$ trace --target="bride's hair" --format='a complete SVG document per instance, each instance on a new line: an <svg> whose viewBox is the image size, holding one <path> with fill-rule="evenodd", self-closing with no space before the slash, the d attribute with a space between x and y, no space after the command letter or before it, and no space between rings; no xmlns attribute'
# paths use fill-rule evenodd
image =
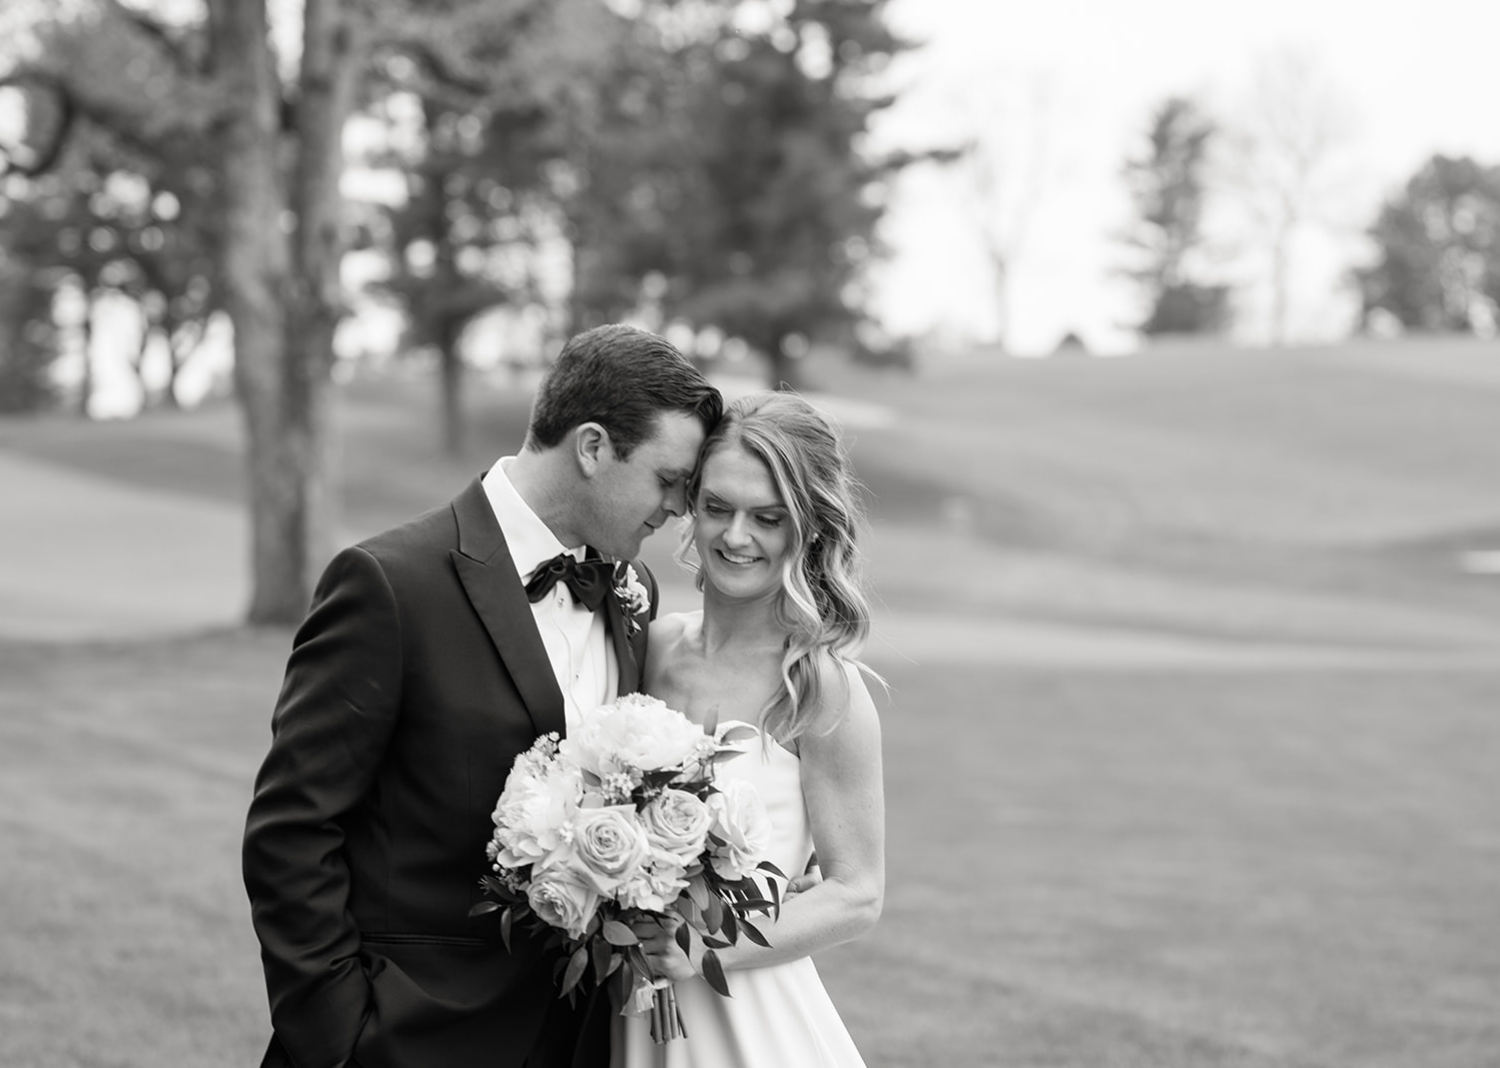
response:
<svg viewBox="0 0 1500 1068"><path fill-rule="evenodd" d="M785 632L780 688L762 709L761 726L766 734L785 744L808 732L826 733L839 725L836 715L848 704L847 666L853 666L878 683L884 681L858 658L870 630L869 603L863 584L858 537L864 525L859 486L846 450L833 423L804 398L786 391L749 394L731 404L704 444L697 469L688 487L689 520L684 524L677 559L690 569L699 570L688 554L692 550L703 464L717 450L736 444L765 464L789 515L791 530L775 609L777 622ZM703 574L698 571L697 584L702 590Z"/></svg>

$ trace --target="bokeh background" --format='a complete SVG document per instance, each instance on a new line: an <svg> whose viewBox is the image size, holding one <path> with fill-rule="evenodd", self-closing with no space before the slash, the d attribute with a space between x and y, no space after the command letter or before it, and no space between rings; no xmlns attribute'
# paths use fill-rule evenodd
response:
<svg viewBox="0 0 1500 1068"><path fill-rule="evenodd" d="M955 0L644 0L237 3L12 0L0 14L0 985L0 1063L11 1067L256 1064L270 1026L238 865L240 829L295 621L330 549L442 503L521 439L536 377L572 329L627 318L674 338L728 394L792 384L841 422L868 493L875 620L867 659L882 673L890 866L885 914L873 934L820 956L819 966L870 1066L1480 1068L1500 1064L1500 726L1500 127L1493 122L1495 9L1477 0L1435 0L1412 14L1323 0L1222 11L1168 1L1017 6ZM646 546L670 611L695 602L665 530Z"/></svg>

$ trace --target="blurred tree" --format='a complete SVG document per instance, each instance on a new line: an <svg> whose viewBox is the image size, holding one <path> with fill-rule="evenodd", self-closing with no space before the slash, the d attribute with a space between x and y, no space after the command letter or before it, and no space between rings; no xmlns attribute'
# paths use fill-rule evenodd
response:
<svg viewBox="0 0 1500 1068"><path fill-rule="evenodd" d="M1303 53L1287 50L1268 55L1258 64L1250 97L1235 128L1230 132L1225 177L1248 212L1267 257L1271 295L1270 334L1272 345L1286 344L1291 303L1293 246L1306 227L1326 217L1330 201L1327 167L1343 131L1343 106L1311 58Z"/></svg>
<svg viewBox="0 0 1500 1068"><path fill-rule="evenodd" d="M678 175L649 189L628 191L641 216L663 221L661 237L644 227L629 236L627 262L660 265L642 278L641 296L664 318L742 338L770 360L772 384L796 384L795 363L817 339L873 345L861 276L881 251L875 230L884 211L889 179L917 157L907 154L871 158L867 144L870 119L894 99L876 85L889 60L906 46L885 23L885 0L794 0L778 20L766 3L682 4L695 16L684 31L683 10L660 22L681 79L665 99L682 107L665 121L664 159L684 161ZM609 173L606 156L592 173Z"/></svg>
<svg viewBox="0 0 1500 1068"><path fill-rule="evenodd" d="M1026 249L1030 226L1045 196L1056 191L1061 172L1051 140L1058 124L1053 87L1049 79L1032 74L1008 91L999 90L978 102L983 109L976 121L977 131L963 161L974 199L980 238L991 269L997 323L996 342L1004 352L1011 341L1014 272Z"/></svg>
<svg viewBox="0 0 1500 1068"><path fill-rule="evenodd" d="M1437 331L1492 332L1500 325L1500 166L1484 167L1468 157L1455 158L1435 154L1383 207L1368 233L1376 246L1376 263L1354 272L1362 297L1361 324L1367 328L1376 312L1387 312L1407 328Z"/></svg>
<svg viewBox="0 0 1500 1068"><path fill-rule="evenodd" d="M35 412L52 406L57 401L57 391L52 372L58 349L50 313L54 283L32 265L0 246L0 413Z"/></svg>
<svg viewBox="0 0 1500 1068"><path fill-rule="evenodd" d="M1146 334L1213 332L1228 324L1228 287L1202 283L1194 278L1205 248L1202 219L1207 190L1208 146L1216 134L1216 126L1188 99L1173 96L1160 105L1152 115L1145 154L1127 160L1123 172L1139 218L1123 238L1135 252L1138 263L1124 270L1143 291L1149 311L1138 328Z"/></svg>
<svg viewBox="0 0 1500 1068"><path fill-rule="evenodd" d="M54 269L52 277L69 279L83 300L84 373L79 400L80 412L88 412L92 306L102 294L114 292L130 299L141 312L143 324L138 349L128 361L139 382L144 404L160 401L175 406L177 376L198 347L215 307L215 259L218 236L214 178L201 143L183 139L164 146L165 159L147 157L99 126L80 119L50 170L33 178L11 175L12 209L0 225L8 244L37 266ZM167 356L166 381L159 393L150 387L144 363L147 346L159 339Z"/></svg>
<svg viewBox="0 0 1500 1068"><path fill-rule="evenodd" d="M492 18L469 34L462 49L427 48L376 57L372 108L391 135L365 162L396 173L405 191L394 203L378 206L365 225L370 247L385 253L388 275L375 287L397 298L408 317L405 348L436 353L440 372L444 447L449 455L459 455L464 441L461 340L467 328L483 314L505 306L536 306L545 300L538 278L547 243L560 243L557 171L572 150L565 119L585 99L617 91L603 64L623 22L595 0L559 0L543 7L516 8L510 20Z"/></svg>
<svg viewBox="0 0 1500 1068"><path fill-rule="evenodd" d="M266 0L209 0L204 4L145 6L120 0L70 0L32 18L58 30L8 75L54 93L62 117L58 136L12 164L37 173L50 168L79 118L90 120L155 159L167 159L169 144L180 138L202 138L215 159L223 230L216 271L224 306L234 327L236 391L247 429L252 558L251 623L290 623L302 618L316 577L332 547L330 385L334 333L344 310L340 271L348 231L342 195L345 125L377 48L450 58L495 25L545 7L539 0L303 0L299 58L280 57L272 47ZM78 24L99 27L99 32L71 33Z"/></svg>

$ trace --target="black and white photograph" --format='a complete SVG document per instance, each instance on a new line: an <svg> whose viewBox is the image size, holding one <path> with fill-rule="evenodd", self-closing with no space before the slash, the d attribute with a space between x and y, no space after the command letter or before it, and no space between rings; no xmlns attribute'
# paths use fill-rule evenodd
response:
<svg viewBox="0 0 1500 1068"><path fill-rule="evenodd" d="M1339 0L1057 0L0 0L0 1067L29 1068L1500 1068L1500 6L1491 0L1385 5Z"/></svg>

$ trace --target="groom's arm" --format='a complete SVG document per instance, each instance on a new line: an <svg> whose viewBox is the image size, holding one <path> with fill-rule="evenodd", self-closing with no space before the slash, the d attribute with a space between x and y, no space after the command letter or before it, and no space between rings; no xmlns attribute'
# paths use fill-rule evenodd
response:
<svg viewBox="0 0 1500 1068"><path fill-rule="evenodd" d="M348 908L350 877L341 818L362 801L387 748L399 705L401 670L398 614L392 590L376 559L355 547L337 555L318 584L310 614L297 633L273 719L273 740L257 780L248 816L243 853L244 876L261 945L273 1026L298 1068L330 1068L350 1058L366 1014L371 992L360 959L361 938Z"/></svg>

